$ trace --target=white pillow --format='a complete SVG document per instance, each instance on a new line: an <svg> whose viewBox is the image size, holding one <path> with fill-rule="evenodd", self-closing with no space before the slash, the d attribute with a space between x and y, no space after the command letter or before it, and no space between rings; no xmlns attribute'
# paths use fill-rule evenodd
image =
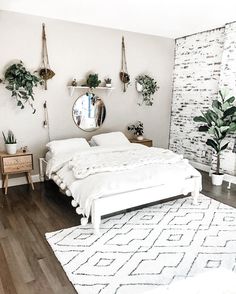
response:
<svg viewBox="0 0 236 294"><path fill-rule="evenodd" d="M121 132L109 132L111 133L107 133L93 136L91 140L92 141L97 145L106 147L107 146L126 146L130 144L131 144L125 135Z"/></svg>
<svg viewBox="0 0 236 294"><path fill-rule="evenodd" d="M85 149L89 149L90 147L87 141L83 138L73 138L69 139L61 140L56 140L49 142L46 146L48 147L51 152L53 156L60 154L69 153L74 153L77 151L83 150Z"/></svg>

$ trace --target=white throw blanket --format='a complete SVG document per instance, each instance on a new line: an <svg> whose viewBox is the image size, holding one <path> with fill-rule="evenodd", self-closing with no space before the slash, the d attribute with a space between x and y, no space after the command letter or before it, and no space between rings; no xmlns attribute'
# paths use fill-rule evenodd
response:
<svg viewBox="0 0 236 294"><path fill-rule="evenodd" d="M104 150L102 151L97 149L92 151L91 150L76 154L70 162L69 165L72 168L75 178L82 179L90 175L98 173L106 172L127 170L132 169L143 166L157 163L162 164L160 163L170 164L175 163L183 159L182 155L175 154L169 150L162 149L158 148L144 148L139 149L126 149Z"/></svg>
<svg viewBox="0 0 236 294"><path fill-rule="evenodd" d="M170 184L170 189L173 186L182 188L186 178L195 177L199 177L199 187L201 190L201 175L185 159L169 150L158 148L151 148L138 144L130 144L130 146L115 148L94 147L88 150L84 150L79 153L73 154L64 154L53 158L48 162L47 169L47 174L57 178L56 183L64 189L69 189L75 201L80 207L81 213L89 217L93 200L98 198L125 192L159 186L160 185L166 185Z"/></svg>

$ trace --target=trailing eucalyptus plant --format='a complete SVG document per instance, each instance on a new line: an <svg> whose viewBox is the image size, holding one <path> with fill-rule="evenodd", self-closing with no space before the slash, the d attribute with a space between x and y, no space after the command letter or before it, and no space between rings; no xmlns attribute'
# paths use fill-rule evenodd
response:
<svg viewBox="0 0 236 294"><path fill-rule="evenodd" d="M208 109L206 112L202 112L202 115L194 117L194 121L203 124L199 128L199 132L206 132L212 137L206 140L206 144L211 147L215 151L217 158L217 163L216 174L220 175L220 153L228 147L229 141L227 143L225 140L228 135L236 131L236 108L234 105L235 97L226 98L226 94L225 96L220 89L219 94L219 100L213 100L212 105L212 109Z"/></svg>
<svg viewBox="0 0 236 294"><path fill-rule="evenodd" d="M153 104L153 97L152 97L159 88L157 85L157 83L154 79L147 75L140 75L135 79L136 83L140 84L142 87L141 93L143 98L143 100L141 104L140 105L143 103L148 106L152 106Z"/></svg>
<svg viewBox="0 0 236 294"><path fill-rule="evenodd" d="M12 64L12 65L8 67L5 73L4 77L6 85L6 89L8 89L12 94L11 96L16 99L17 103L17 104L21 109L25 109L25 104L28 103L31 107L33 109L33 113L37 112L33 105L34 98L34 94L33 89L35 86L36 88L39 83L41 84L41 80L36 76L27 71L22 61L18 63Z"/></svg>

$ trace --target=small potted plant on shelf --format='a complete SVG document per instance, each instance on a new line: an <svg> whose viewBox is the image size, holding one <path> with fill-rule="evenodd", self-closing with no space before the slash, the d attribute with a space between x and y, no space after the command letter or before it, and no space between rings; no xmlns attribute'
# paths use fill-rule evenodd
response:
<svg viewBox="0 0 236 294"><path fill-rule="evenodd" d="M17 148L17 141L12 131L10 130L9 129L7 136L2 132L6 148L7 153L12 155L15 154L16 154Z"/></svg>
<svg viewBox="0 0 236 294"><path fill-rule="evenodd" d="M77 80L74 78L71 83L72 88L73 87L77 87L78 85Z"/></svg>
<svg viewBox="0 0 236 294"><path fill-rule="evenodd" d="M107 88L111 88L112 84L111 85L112 80L110 78L106 78L108 79L105 79L105 85Z"/></svg>
<svg viewBox="0 0 236 294"><path fill-rule="evenodd" d="M135 136L136 136L137 140L143 140L143 134L144 132L143 127L143 123L140 121L138 121L134 124L130 125L127 127L128 131L132 132Z"/></svg>
<svg viewBox="0 0 236 294"><path fill-rule="evenodd" d="M135 79L136 83L136 88L139 93L141 93L142 97L142 102L137 104L141 105L144 103L148 106L152 106L153 104L153 96L155 93L159 88L157 85L157 83L154 79L147 75L140 75Z"/></svg>
<svg viewBox="0 0 236 294"><path fill-rule="evenodd" d="M220 166L220 159L222 151L228 147L229 142L226 138L230 133L234 133L236 130L236 108L234 105L235 97L226 98L226 95L223 94L222 91L219 91L219 100L213 100L212 105L212 109L208 109L206 112L202 112L202 115L194 117L194 121L202 123L203 124L199 127L199 131L208 133L211 138L207 138L206 144L212 148L216 156L216 171L212 175L212 181L213 185L221 185L223 181L224 175L221 171Z"/></svg>
<svg viewBox="0 0 236 294"><path fill-rule="evenodd" d="M89 74L87 81L87 85L90 89L94 89L98 87L100 85L101 81L100 79L99 81L98 74Z"/></svg>

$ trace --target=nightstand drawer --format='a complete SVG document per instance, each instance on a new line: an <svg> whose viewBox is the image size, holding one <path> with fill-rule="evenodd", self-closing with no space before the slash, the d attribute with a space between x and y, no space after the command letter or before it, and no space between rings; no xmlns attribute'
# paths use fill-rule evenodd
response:
<svg viewBox="0 0 236 294"><path fill-rule="evenodd" d="M32 155L24 155L20 156L16 156L2 157L2 169L3 173L4 173L25 172L30 171L33 169L33 164Z"/></svg>
<svg viewBox="0 0 236 294"><path fill-rule="evenodd" d="M140 144L144 145L148 147L152 147L153 143L152 144L152 140L148 139L139 140L135 139L130 139L129 141L132 143Z"/></svg>

